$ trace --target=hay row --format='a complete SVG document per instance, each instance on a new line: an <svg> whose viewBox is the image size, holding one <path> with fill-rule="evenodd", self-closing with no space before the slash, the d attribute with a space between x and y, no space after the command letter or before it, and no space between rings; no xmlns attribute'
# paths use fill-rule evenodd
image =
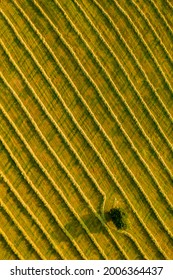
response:
<svg viewBox="0 0 173 280"><path fill-rule="evenodd" d="M119 10L125 18L127 22L130 26L130 30L136 35L136 37L140 40L141 44L139 44L145 47L147 51L146 54L147 56L147 53L150 54L150 51L148 44L144 44L143 42L143 38L140 32L137 27L138 26L135 26L133 22L127 12L116 2L115 4L119 9ZM164 92L164 96L161 90L160 95L161 97L162 95L162 100L165 100L164 103L166 106L169 102L169 99L165 99L167 98L168 91L166 95ZM163 81L165 84L164 78L159 70L159 68L157 68L157 69L160 74L160 80L164 80ZM169 90L169 95L171 98L172 92L171 88L168 88ZM150 56L150 57L153 61L155 67L156 66L154 61L151 55ZM167 86L166 88L165 86L164 90L167 91ZM155 71L155 69L153 66L153 71ZM131 43L129 40L129 44ZM171 114L171 110L169 113ZM132 47L131 47L132 49L134 48ZM121 30L120 31L121 33ZM129 46L130 48L130 45ZM144 50L145 52L145 49Z"/></svg>
<svg viewBox="0 0 173 280"><path fill-rule="evenodd" d="M159 186L158 183L157 185ZM86 107L86 104L85 105ZM92 112L91 113L92 115ZM94 117L94 116L93 115L93 117ZM171 204L170 203L170 205L171 205Z"/></svg>
<svg viewBox="0 0 173 280"><path fill-rule="evenodd" d="M32 205L32 210L35 214L47 232L50 232L51 236L52 237L57 235L58 239L58 244L56 239L55 249L58 255L55 256L56 259L59 258L63 259L69 256L73 259L75 256L75 259L79 259L82 257L77 250L73 245L69 239L68 234L62 230L60 226L54 218L51 213L49 207L47 208L51 203L47 204L47 200L50 199L47 194L46 199L44 199L45 195L41 194L40 188L32 178L32 183L31 181L27 182L26 179L30 180L29 176L34 177L35 174L33 173L30 175L22 174L20 169L21 165L17 166L17 156L15 162L13 156L10 150L6 150L9 148L4 146L5 156L8 157L6 166L8 166L8 162L13 164L9 171L5 170L6 176L8 176L12 185L17 189L18 194L24 198L26 205L29 202L30 205ZM67 247L64 253L62 255L61 242L67 243ZM70 250L73 252L68 253L68 248L70 247L76 250ZM17 182L14 178L20 178L20 183ZM54 201L50 200L53 203L51 208L53 212ZM38 215L38 207L41 207L41 211ZM43 182L43 187L46 188L47 186L45 182ZM57 198L55 202L60 203ZM61 217L61 212L58 217ZM57 211L55 211L55 212L57 216ZM26 178L23 176L27 175ZM6 137L8 141L9 142L8 138ZM34 189L31 187L34 186ZM28 183L31 182L31 184ZM8 132L10 135L9 131ZM64 229L65 231L65 226Z"/></svg>
<svg viewBox="0 0 173 280"><path fill-rule="evenodd" d="M157 153L156 149L155 151L157 156L161 162L162 162L164 167L165 167L164 162L163 164L163 160L159 154L160 153ZM153 146L150 139L149 138L147 139L150 144L150 146L151 144L153 149L155 147ZM168 171L170 176L172 176L170 173L170 171ZM43 15L46 17L46 16L44 13ZM82 67L81 63L80 66ZM146 134L143 135L146 136ZM40 9L41 9L41 8L40 7ZM53 24L53 23L52 22L52 24ZM54 26L54 28L55 28L55 27ZM141 127L140 128L141 130Z"/></svg>
<svg viewBox="0 0 173 280"><path fill-rule="evenodd" d="M8 153L17 167L20 171L22 175L26 181L31 187L40 199L44 205L48 210L51 214L52 216L59 226L64 233L71 242L72 244L79 253L82 258L85 259L87 259L86 258L83 253L78 247L78 246L69 233L65 228L58 217L54 212L51 206L50 205L42 195L39 191L34 185L28 177L26 173L20 164L19 164L14 156L10 150L7 144L3 141L3 144ZM58 252L62 259L66 259L64 253L63 253L58 250Z"/></svg>
<svg viewBox="0 0 173 280"><path fill-rule="evenodd" d="M113 146L113 143L111 137L110 137L110 130L104 129L101 124L99 123L100 119L99 120L96 111L93 110L90 106L89 103L87 103L86 98L81 99L80 91L78 91L78 85L75 84L73 78L69 75L69 72L64 71L64 65L63 65L59 61L54 51L53 48L50 48L47 40L45 40L44 36L42 37L42 34L40 33L39 29L36 28L34 24L32 28L32 22L24 12L22 13L23 17L28 21L29 20L31 22L31 25L29 27L32 30L33 29L35 33L36 32L36 37L35 34L33 35L33 39L36 38L36 40L40 43L39 40L41 40L42 44L41 44L42 50L43 48L46 49L46 52L51 54L51 60L53 56L54 64L52 65L58 64L64 77L65 77L65 80L68 81L70 86L74 92L73 94L76 94L78 99L80 100L85 112L86 111L87 115L89 114L89 118L95 131L99 127L99 132L96 134L96 138L93 139L92 141L87 141L90 140L91 138L90 136L88 137L88 132L87 129L85 130L85 127L83 131L84 124L79 121L79 119L75 117L76 114L76 107L74 113L73 113L71 108L72 106L67 105L66 101L64 102L64 97L61 98L64 103L61 102L63 106L63 110L65 110L65 114L68 115L71 118L68 121L72 122L74 126L76 126L79 135L81 133L81 136L79 136L84 138L84 143L86 141L87 149L89 148L92 154L96 154L99 164L103 165L101 168L104 169L104 173L106 171L107 176L113 181L114 186L117 187L117 182L118 182L118 193L120 191L121 195L123 196L123 200L126 200L126 197L124 196L122 191L123 189L123 185L126 184L126 181L129 184L130 181L131 183L139 184L137 186L140 186L145 188L145 184L138 182L138 178L136 178L136 175L132 172L132 169L128 165L126 158L123 156L123 151L121 149L119 150L120 147L117 149ZM104 198L105 197L104 203L107 197L108 189L106 190L105 182L103 185L105 185L105 187L102 186L98 182L98 176L96 176L88 165L88 163L85 158L78 153L73 139L73 141L70 140L69 136L68 137L65 131L68 130L64 128L61 129L60 127L62 126L55 126L58 119L58 115L55 116L55 119L50 112L50 109L46 111L45 109L48 108L45 104L46 104L43 100L43 104L39 96L37 97L37 90L35 91L35 86L33 85L33 81L31 81L31 78L27 80L26 74L23 75L22 78L24 77L24 81L26 80L27 82L26 84L29 85L29 89L32 89L32 94L34 95L34 100L32 102L34 102L33 105L38 103L37 109L39 108L39 111L41 106L41 111L40 111L39 115L42 111L45 119L47 119L51 128L53 126L53 132L55 136L55 131L56 131L57 127L60 128L58 131L65 142L65 145L68 140L69 143L67 143L68 150L72 151L72 154L75 155L83 171L90 176L88 177L94 183L94 185L99 193L102 194ZM53 82L53 79L51 78L51 75L47 74L44 70L47 64L44 65L40 64L39 60L43 57L39 56L39 59L37 60L37 56L34 56L36 61L32 58L32 48L27 45L29 42L24 39L22 42L20 42L23 37L17 38L21 48L22 44L24 42L24 51L22 51L26 60L28 58L28 62L31 63L32 60L33 68L36 62L36 68L39 67L40 70L39 75L41 74L42 85L44 84L51 87L51 90L53 93L57 93L61 96L55 85L57 83ZM114 167L110 165L110 163L107 158L105 152L100 153L99 150L101 146L102 141L105 141L106 149L108 149L110 155L110 151L114 158L118 157L121 163L121 167L123 172L126 170L128 170L133 173L128 174L124 183L120 183L120 180L116 180L114 174ZM56 144L52 145L49 143L49 141L45 143L44 141L48 139L51 139L49 137L48 131L43 132L42 130L38 130L39 118L34 118L35 121L34 124L32 123L35 130L35 126L38 129L36 130L38 134L38 139L41 137L42 141L40 141L40 148L38 143L37 148L41 149L44 146L43 144L46 144L48 149L46 149L48 151L46 152L50 160L49 166L52 166L50 164L53 162L57 161L59 163L57 160L58 159L58 154L55 150L55 147ZM74 190L76 189L77 193L79 193L82 202L82 198L86 203L86 206L88 204L91 211L96 216L97 215L98 219L100 218L90 204L90 201L88 201L86 195L87 194L88 188L84 192L80 192L80 189L82 186L82 181L81 184L78 185L77 181L76 181L75 177L74 178L70 171L69 171L70 165L67 168L66 163L64 163L65 165L60 164L61 167L65 167L64 171L67 174L71 176L70 178L74 179L74 185L72 180L72 185ZM107 96L106 99L102 99L102 92L98 83L93 84L92 76L90 76L90 71L87 71L87 69L84 67L85 71L81 70L86 78L91 84L97 94L101 94L100 98L109 115L109 108L111 108L110 104L107 102ZM143 253L143 256L146 257L146 254L144 252L147 252L149 254L149 251L143 250L143 247L141 251L141 244L143 243L140 241L140 236L138 234L135 239L133 237L134 236L133 229L127 230L127 232L122 232L123 234L126 235L131 241L131 244L133 243L135 245L136 243L137 249L139 249L139 252ZM21 108L26 109L25 100L23 99L23 102L21 97L18 96L13 88L14 85L16 89L15 83L13 81L8 84L7 82L6 85L9 91L11 89L13 94L16 94L14 97L18 97L17 104L16 101L14 101L14 108L17 108L20 104ZM127 195L126 191L125 194L127 195L127 205L129 205L129 201L130 200L131 205L130 205L130 211L134 211L135 209L136 213L135 214L135 219L140 217L141 220L144 221L144 226L145 226L145 215L141 215L140 210L138 213L137 204L132 207L133 193L131 198L129 194ZM21 76L19 70L21 73L27 73L24 71L20 70L20 66L18 67L18 57L13 60L14 55L10 55L10 60L12 59L12 64L15 63L15 72L18 72L15 74L15 76L18 75L20 77L19 80L21 80L24 86L24 82L21 80ZM112 230L111 229L109 234L111 238L111 235L114 236L113 238L115 240L116 239L115 244L118 241L118 243L123 242L123 240L126 242L127 239L123 239L123 235L118 232L112 235ZM133 143L130 138L125 128L121 125L121 122L118 123L120 126L118 126L121 132L121 130L124 138L129 141L129 138L133 146ZM169 177L165 178L165 182L169 182L170 179L173 178L168 166L168 168L162 173ZM48 164L47 167L43 166L46 169L42 171L47 181L48 180L50 183L49 178L47 178L47 174L54 177L53 173L48 171ZM24 111L27 116L27 118L25 118L27 122L27 119L32 121L33 117L32 112L35 112L29 109L29 110ZM76 54L72 49L68 49L73 52L72 54L74 60L77 61L80 69L81 58L77 57ZM169 250L166 248L162 251L165 258L169 258L171 253L169 253ZM13 126L14 125L14 120L13 117L9 117L13 115L12 110L8 117L8 122L10 118L11 124ZM154 217L153 215L149 224L149 238L151 238L150 234L152 230L152 222L151 222ZM157 168L161 166L162 157L161 158L157 157L158 165ZM88 49L91 52L92 61L95 61L95 57L92 49ZM151 175L147 173L147 182L151 182ZM166 236L163 235L165 234L165 230L160 231L160 236L162 235L164 240ZM71 48L67 41L64 39L63 44L68 48L68 46ZM161 191L161 196L159 193L160 203L159 205L161 206L163 203L161 199L161 197L163 195ZM30 140L26 142L31 148L33 141ZM156 247L156 252L157 250L160 250L159 248L163 248L162 245L163 242L159 243L159 248ZM143 203L143 209L145 209L148 202L146 201ZM105 75L109 75L106 68L103 67ZM39 159L39 154L34 152L33 153ZM166 143L164 142L165 140L162 134L162 140L164 142L164 147ZM133 157L135 158L139 154L134 153ZM158 184L159 187L161 187L160 182L158 181L155 182ZM158 225L159 223L158 218L157 221L153 224ZM157 213L157 206L155 207L155 204L152 205L154 206L154 210L156 210ZM130 258L130 255L125 251L127 253L126 258ZM58 36L56 25L55 27L56 29L54 30ZM84 40L84 45L88 44L87 41ZM158 212L161 214L162 217L165 217L161 214L163 209ZM96 59L100 62L99 58L100 56L96 57ZM162 106L162 111L166 110L164 108L166 107ZM115 91L114 84L111 85L113 86L113 90ZM12 27L14 27L13 22L11 21ZM9 54L7 49L4 51L7 52L7 55ZM100 244L100 240L96 238L98 240L98 244ZM26 136L23 136L23 139L26 139ZM147 162L144 160L144 164L147 164ZM48 173L45 175L45 171L48 171ZM134 178L137 179L137 181L134 182ZM166 226L169 224L165 221ZM170 119L170 115L166 117ZM96 139L100 140L96 143ZM163 164L165 164L167 161L164 163L164 159L163 159ZM55 183L57 181L52 178ZM137 190L138 196L140 192ZM154 128L157 130L157 127L154 126ZM24 135L27 135L25 130ZM13 155L16 157L16 152ZM140 159L137 157L140 164ZM139 214L139 216L136 216L136 213ZM148 230L148 225L147 228L145 228L145 230ZM11 147L14 145L10 143ZM15 149L12 148L10 152ZM158 239L158 236L156 237L156 241ZM122 248L126 245L124 243ZM116 118L113 119L117 122ZM28 147L25 146L25 149L27 149ZM51 26L51 22L48 21ZM39 37L39 40L37 39L37 36ZM80 37L82 41L84 39ZM26 49L26 46L28 46L28 49ZM32 126L29 128L32 130ZM19 135L20 141L22 141ZM51 152L50 152L50 148L52 148ZM140 226L143 226L143 224L140 224ZM79 31L79 36L81 31ZM29 51L29 56L27 52ZM25 56L25 51L27 55ZM13 99L8 99L12 101ZM145 103L143 106L145 108ZM109 151L109 149L111 147L111 150ZM149 166L149 171L150 171L150 166ZM77 184L77 189L75 184ZM7 34L9 33L6 30ZM63 34L60 32L60 35ZM15 41L14 48L16 43ZM115 113L112 110L113 114ZM105 226L105 229L108 231ZM89 231L91 230L88 227ZM168 240L169 244L171 243ZM109 255L106 252L107 256ZM37 102L35 103L35 99ZM20 133L22 132L22 128ZM16 134L18 131L16 130ZM145 136L144 138L146 142ZM145 195L146 189L144 193ZM102 219L100 221L102 223ZM158 153L159 156L161 155ZM155 243L156 246L158 245ZM114 115L111 115L114 117ZM39 162L42 163L42 161ZM39 164L36 162L36 164ZM165 165L162 166L165 167ZM68 201L71 202L71 200ZM146 234L148 234L146 231ZM169 234L172 234L169 232ZM133 254L131 254L131 257ZM151 244L153 241L150 243ZM124 70L126 72L126 70Z"/></svg>
<svg viewBox="0 0 173 280"><path fill-rule="evenodd" d="M45 258L40 251L40 250L36 244L32 241L31 236L28 235L26 231L20 224L16 218L15 218L13 214L6 205L1 199L0 201L2 209L7 213L7 214L13 222L18 229L20 233L22 233L23 236L30 245L35 252L37 256L36 258L42 259L46 259Z"/></svg>
<svg viewBox="0 0 173 280"><path fill-rule="evenodd" d="M51 245L51 250L53 247L53 249L56 253L56 259L61 259L61 258L57 250L57 246L53 240L52 239L50 235L45 229L42 225L38 218L31 209L25 202L22 198L21 196L16 190L4 174L2 174L3 179L4 181L7 185L13 194L14 196L22 206L20 207L26 210L28 215L30 216L31 220L34 223L38 226L40 230L46 238L49 244L50 247ZM45 239L43 245L44 246L40 246L41 251L43 247L44 251L46 246ZM46 248L48 253L49 251L50 253L50 248ZM47 259L45 255L44 259ZM20 223L20 218L19 221Z"/></svg>
<svg viewBox="0 0 173 280"><path fill-rule="evenodd" d="M24 260L24 257L22 255L17 249L14 245L9 239L8 237L2 229L1 227L0 230L0 234L4 240L7 245L17 258L19 260ZM3 256L2 252L4 253L3 249L1 252L2 256ZM2 259L1 257L0 259Z"/></svg>
<svg viewBox="0 0 173 280"><path fill-rule="evenodd" d="M121 34L119 30L116 26L111 17L97 1L95 1L95 3L98 7L100 10L102 14L109 22L114 31L118 38L125 48L130 55L133 60L133 62L137 67L138 70L142 75L144 79L149 86L150 88L150 92L157 100L159 104L158 105L159 107L160 105L162 109L164 114L165 115L169 118L171 122L173 121L172 117L169 112L159 95L157 93L154 86L147 75L147 74L140 63L139 63L138 59L135 54L129 47L126 41L122 35ZM168 69L171 68L172 62L172 60L157 34L144 14L140 9L135 3L133 3L140 14L144 19L147 23L149 27L153 32L163 51L164 52L165 52L167 60L168 60L170 65L169 64Z"/></svg>
<svg viewBox="0 0 173 280"><path fill-rule="evenodd" d="M60 164L63 169L67 175L69 179L75 188L80 194L83 200L87 203L88 207L92 210L95 215L96 215L96 213L90 204L90 203L87 199L83 194L80 188L66 168L59 160L56 155L54 151L49 145L42 134L41 133L38 128L36 123L32 120L33 125L34 123L34 128L37 133L38 133L40 137L44 142L46 145L47 149L56 159L57 163ZM37 163L38 158L37 160L35 157L35 154L30 150L30 152ZM90 237L89 232L85 225L83 223L83 228L86 228L87 232L88 236L89 235ZM71 210L72 208L69 206L68 207L71 211L74 215L74 210ZM29 149L30 149L25 141L25 145L29 151ZM91 239L94 243L95 242L93 238L91 235ZM19 130L18 132L16 127L16 132L19 136ZM98 249L99 253L101 250L102 249ZM22 140L24 143L24 139L23 139L20 137ZM31 117L29 115L30 119L31 121ZM70 204L68 202L67 205L69 205ZM8 119L10 118L6 116ZM21 133L20 136L22 136ZM106 256L103 257L106 258ZM14 123L13 126L14 128ZM53 180L52 177L51 179ZM6 114L5 112L4 114ZM116 244L116 241L115 242Z"/></svg>
<svg viewBox="0 0 173 280"><path fill-rule="evenodd" d="M14 102L13 101L13 103L14 103ZM17 111L18 111L18 110L17 109Z"/></svg>

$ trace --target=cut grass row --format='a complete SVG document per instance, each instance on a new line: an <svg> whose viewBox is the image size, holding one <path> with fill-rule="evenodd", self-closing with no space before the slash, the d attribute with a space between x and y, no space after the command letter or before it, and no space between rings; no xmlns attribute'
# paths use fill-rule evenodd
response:
<svg viewBox="0 0 173 280"><path fill-rule="evenodd" d="M79 200L77 204L77 201L71 201L72 205L75 205L77 207L78 206L79 208ZM90 215L88 214L88 217L91 217L91 223L93 223L92 217L91 213ZM20 112L19 114L21 115L22 113L22 111L21 113L19 109L20 108L16 108L16 110L14 110ZM81 213L82 213L81 209L77 208L77 210ZM85 214L86 216L87 213L83 213L83 216ZM33 145L37 146L36 143ZM67 189L67 183L65 184L66 186ZM24 119L24 116L21 117ZM82 208L83 203L81 206ZM104 240L104 238L101 239ZM110 245L109 242L108 244ZM94 224L96 224L95 222ZM74 193L73 194L74 196ZM86 211L86 208L85 209ZM91 231L92 233L92 230Z"/></svg>
<svg viewBox="0 0 173 280"><path fill-rule="evenodd" d="M62 258L80 259L82 256L80 255L75 247L73 249L73 242L70 242L69 237L66 232L65 228L61 229L61 225L56 217L57 215L52 214L52 208L48 205L47 201L47 196L45 199L42 195L38 187L33 184L29 177L31 175L25 173L24 169L19 169L20 165L16 166L14 160L13 162L12 153L7 150L7 144L3 153L4 161L4 165L6 166L10 165L10 170L6 170L2 164L2 166L5 171L4 177L8 177L9 185L13 186L13 188L17 190L18 195L23 198L24 203L31 209L31 205L33 214L32 217L36 216L38 222L41 223L44 230L46 232L50 235L51 241L54 251L52 255L57 259ZM52 195L51 199L52 203L55 203L55 197ZM36 178L36 174L29 169L29 170L32 175ZM63 205L59 203L59 207L65 211ZM48 187L44 181L44 188ZM19 224L23 221L19 220ZM61 245L63 249L63 253L61 249ZM56 197L56 202L59 202ZM9 231L7 235L11 234ZM32 171L34 168L32 165ZM39 235L38 238L42 238ZM68 250L69 247L72 250ZM23 227L23 224L20 225Z"/></svg>
<svg viewBox="0 0 173 280"><path fill-rule="evenodd" d="M144 69L140 61L140 57L138 58L134 49L128 47L129 42L130 38L125 40L119 30L115 25L113 17L111 17L111 10L109 10L107 6L103 7L95 1L101 12L101 16L105 18L105 24L109 30L115 31L110 34L113 39L116 33L124 47L123 50L127 50L127 52L132 55L129 58L126 52L123 56L122 64L127 70L131 69L129 74L136 85L140 93L148 107L154 114L159 124L161 123L162 127L164 131L168 129L167 118L172 121L172 118L167 109L165 105L161 100L160 95L157 91L159 89L152 76L152 71L148 71L148 70L145 66ZM168 79L170 84L172 77L171 71L172 67L172 60L157 34L148 20L140 8L136 5L133 7L131 4L128 11L132 20L139 29L139 34L141 34L148 47L148 43L150 40L150 48L153 46L153 57L159 57L159 66L164 66L163 73L169 76ZM147 86L144 92L140 90L144 79ZM113 40L112 47L116 52L117 46L117 40ZM103 35L105 31L101 25L99 29ZM164 122L160 119L163 114L165 115ZM123 13L123 11L119 5L117 6ZM145 26L145 30L141 27ZM154 107L149 105L154 104ZM136 77L138 82L136 84ZM130 65L130 61L132 62ZM161 114L159 113L161 110ZM147 25L147 31L146 29ZM154 42L154 44L151 43Z"/></svg>
<svg viewBox="0 0 173 280"><path fill-rule="evenodd" d="M141 91L141 88L142 84L138 83L136 83L136 75L138 75L138 79L142 81L143 83L144 79L145 78L140 77L139 68L136 67L136 60L132 59L128 54L128 58L124 61L124 59L122 59L122 64L125 70L125 73L128 73L131 80L131 73L136 73L134 76L134 83L138 90ZM118 40L112 40L113 42L111 46L110 51L115 49L114 56L115 57L115 53L119 53L123 52L121 56L123 57L126 56L127 52L127 46L128 45L122 44L122 37L120 41L120 36L118 36ZM148 93L152 96L154 94L156 102L155 103L155 108L159 111L162 103L159 102L156 97L156 91L155 93L154 87L151 87L151 83L147 82L146 78L145 80L145 84L143 85L147 88L145 88L144 92L147 91L144 96ZM111 75L115 80L116 82L117 76L116 68L119 68L119 66L115 64L115 58L113 62L109 59L107 54L106 58L109 71L110 71L109 67L113 67L112 70ZM109 43L108 36L113 37L116 29L117 34L117 30L114 24L114 30L112 27L110 23L105 18L102 18L106 21L104 26L107 25L107 29L105 30L109 30L109 32L106 37L104 42L108 41ZM87 33L87 26L84 24L82 26L78 25L80 31L81 28L81 34L85 34L84 32L85 30L86 34L90 34L91 33L91 29L90 27L90 32L88 31ZM97 47L97 44L101 44L100 40L98 43L95 39L94 43L95 45L95 52L97 52L99 57L101 48ZM127 85L127 81L125 81L123 86L123 81L119 81L118 79L117 84L119 87L120 91L123 91L123 88L126 83ZM90 18L90 19L92 23L92 14L97 14L101 11L97 9L95 12L93 11L88 14ZM101 34L103 34L102 38L105 37L104 31L103 25L102 24L101 29L97 33L98 35L101 30ZM83 13L83 17L81 17L80 22L82 19L84 23L85 21L84 20L86 16L84 12ZM69 16L71 12L71 9L66 8L66 13L68 10ZM159 123L159 125L163 123L165 129L165 125L163 121L162 121L157 123ZM83 10L79 10L76 9L76 14ZM156 116L158 119L159 115L156 110ZM90 40L90 36L84 36L89 40ZM105 56L104 52L103 55L100 60L102 61L104 56ZM170 127L170 121L171 121L168 117L169 123L168 127ZM98 21L102 23L103 20ZM164 113L164 106L162 109ZM102 16L103 17L103 11L101 14ZM160 84L160 78L159 80L157 79ZM139 100L137 103L138 107L139 102ZM151 71L147 71L148 74ZM150 102L148 102L148 105L150 105ZM130 95L131 94L127 94L127 96ZM148 70L151 67L149 66ZM166 113L167 117L169 116ZM122 83L122 87L121 85L120 83ZM169 136L169 132L168 130L168 134ZM147 100L147 98L144 99ZM88 29L89 31L89 26ZM111 31L112 28L112 33ZM128 89L129 91L129 86Z"/></svg>
<svg viewBox="0 0 173 280"><path fill-rule="evenodd" d="M40 255L34 247L33 249L33 245L29 239L31 238L26 235L24 236L22 231L21 228L18 228L18 224L17 223L12 217L9 213L10 212L9 209L7 210L2 203L2 200L1 203L1 211L0 215L1 221L1 226L3 230L3 235L6 236L6 240L10 246L11 243L15 247L11 247L11 249L14 248L18 248L14 251L18 252L18 256L28 259L42 259Z"/></svg>
<svg viewBox="0 0 173 280"><path fill-rule="evenodd" d="M163 94L164 99L168 97L167 102L165 99L165 106L169 106L172 94L172 90L167 88L168 86L163 76L164 75L164 71L159 70L161 66L157 65L157 73L156 70L156 60L155 56L151 54L149 47L150 45L144 42L144 40L136 26L135 26L126 12L116 3L116 5L110 6L109 10L105 4L104 8L108 15L109 19L103 18L103 12L101 17L104 19L104 25L102 25L103 20L100 20L99 29L102 35L111 43L111 40L109 40L108 36L111 35L116 40L112 40L111 48L117 53L117 49L119 53L119 40L118 36L115 37L115 33L114 31L119 28L119 33L122 35L129 46L131 51L134 53L137 59L140 63L143 70L146 70L146 73L151 81L158 92L158 96L162 97ZM121 59L123 65L126 69L127 72L134 73L138 74L130 77L134 80L138 78L138 83L134 84L140 89L140 79L139 73L137 73L138 69L134 67L137 61L133 60L124 51L128 49L123 46L122 51L124 52L123 59ZM168 80L170 84L172 74L171 76L172 63L169 58L165 57L167 65L167 70L169 73L170 77ZM109 30L109 35L106 33L105 35L105 24ZM112 75L116 80L116 70L114 70L115 76L112 69ZM116 24L117 28L110 23L110 19ZM88 9L88 14L92 20L92 14ZM150 87L147 91L153 94ZM162 57L167 54L162 51ZM116 20L121 16L122 19L118 21ZM96 8L92 12L96 14ZM159 56L159 63L162 64L160 61L161 58ZM111 8L114 12L112 16ZM164 96L163 93L163 85L164 87ZM140 44L138 43L140 38ZM128 59L124 59L125 56ZM131 60L134 63L130 63ZM145 85L147 82L145 79ZM171 112L171 106L170 108L170 114ZM123 18L123 23L121 22ZM143 89L144 93L146 91ZM129 70L134 69L131 71ZM98 15L98 9L97 12Z"/></svg>
<svg viewBox="0 0 173 280"><path fill-rule="evenodd" d="M45 184L43 179L39 178L39 185L37 182L37 189L42 192L51 206L51 213L54 218L64 232L68 237L73 245L73 246L77 248L81 255L86 257L85 255L85 251L88 252L89 244L93 246L92 250L94 255L95 255L96 259L101 258L97 256L100 255L99 248L98 249L93 240L93 238L79 217L76 213L74 209L67 201L60 189L44 168L42 164L37 160L37 164L39 163L42 172L46 180L48 180L46 189ZM32 174L32 182L35 186L38 179L30 170L29 179ZM66 229L67 224L73 224L73 232L69 233ZM77 245L81 235L82 235L83 242L79 245L83 248L81 250ZM18 158L17 153L15 153L12 148L10 150L14 153L14 157L17 164ZM9 144L14 145L10 141L6 134L6 138ZM28 163L28 167L32 168L31 164ZM78 219L81 223L79 225ZM29 152L33 155L30 150ZM40 178L40 173L39 176Z"/></svg>
<svg viewBox="0 0 173 280"><path fill-rule="evenodd" d="M0 260L16 260L23 259L22 255L19 254L17 250L14 246L9 240L5 234L2 230L1 228L0 233L0 237L1 235L0 242Z"/></svg>
<svg viewBox="0 0 173 280"><path fill-rule="evenodd" d="M19 194L14 187L9 181L5 175L3 174L2 176L4 181L2 190L3 194L2 199L4 204L11 209L12 209L13 214L17 220L19 220L23 227L24 227L26 234L28 231L28 234L35 244L37 244L41 251L43 258L48 259L61 259L62 257L58 254L56 250L57 246L51 239L51 234L48 233L42 225L39 220L38 217L40 213L38 213L38 208L40 211L40 206L36 203L32 206L32 210L31 210L29 202L27 198L27 205L21 195L19 195ZM33 213L36 213L37 211L37 216Z"/></svg>
<svg viewBox="0 0 173 280"><path fill-rule="evenodd" d="M167 162L168 162L169 166L170 165L170 161L169 161L166 159L169 158L165 156L164 159L168 161ZM158 141L156 142L157 144L158 146ZM167 151L167 153L169 152L171 151ZM79 83L82 84L84 83ZM151 162L150 160L149 162ZM103 84L103 83L102 82L102 84ZM93 100L92 99L92 101L93 101ZM72 102L72 104L73 104L73 103ZM93 104L92 103L92 105L93 105ZM95 104L94 103L94 105L95 105ZM140 141L139 140L139 142L140 142ZM160 144L160 143L159 142L159 144ZM164 153L163 154L164 156ZM163 169L163 168L162 167L162 169Z"/></svg>

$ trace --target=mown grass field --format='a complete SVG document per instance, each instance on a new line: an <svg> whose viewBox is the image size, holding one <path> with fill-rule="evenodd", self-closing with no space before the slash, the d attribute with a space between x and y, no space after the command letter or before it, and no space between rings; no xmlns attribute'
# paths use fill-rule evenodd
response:
<svg viewBox="0 0 173 280"><path fill-rule="evenodd" d="M0 191L1 207L0 218L1 224L0 259L161 259L173 259L173 69L173 5L170 0L121 0L1 0L0 30L1 36L0 58L1 64L0 90L1 94L1 113L0 118L1 130L1 176ZM126 227L118 230L113 222L107 220L105 215L112 207L119 208L124 212Z"/></svg>

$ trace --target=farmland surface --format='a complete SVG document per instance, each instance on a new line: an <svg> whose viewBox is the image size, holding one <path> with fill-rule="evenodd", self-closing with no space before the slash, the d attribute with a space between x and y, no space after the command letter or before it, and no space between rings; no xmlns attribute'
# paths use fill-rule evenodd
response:
<svg viewBox="0 0 173 280"><path fill-rule="evenodd" d="M0 49L1 72L0 77L0 116L1 152L0 167L1 171L0 188L0 259L132 259L173 259L173 5L172 0L6 0L1 0L0 31L1 42ZM123 214L123 228L117 228L114 222L107 217L111 208L118 208Z"/></svg>

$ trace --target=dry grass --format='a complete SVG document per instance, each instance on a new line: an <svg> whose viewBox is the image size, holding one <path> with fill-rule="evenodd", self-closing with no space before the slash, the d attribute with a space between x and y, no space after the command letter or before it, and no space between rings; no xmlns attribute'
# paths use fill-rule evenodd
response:
<svg viewBox="0 0 173 280"><path fill-rule="evenodd" d="M2 65L1 86L1 113L2 158L0 162L2 171L1 184L1 239L0 259L173 259L173 175L172 171L173 161L173 124L172 43L171 4L160 0L155 1L151 0L138 2L133 0L130 5L128 1L88 0L61 1L53 0L3 0L2 4L1 23L1 57ZM107 222L104 213L113 207L121 207L126 215L126 230L117 230L112 222Z"/></svg>

